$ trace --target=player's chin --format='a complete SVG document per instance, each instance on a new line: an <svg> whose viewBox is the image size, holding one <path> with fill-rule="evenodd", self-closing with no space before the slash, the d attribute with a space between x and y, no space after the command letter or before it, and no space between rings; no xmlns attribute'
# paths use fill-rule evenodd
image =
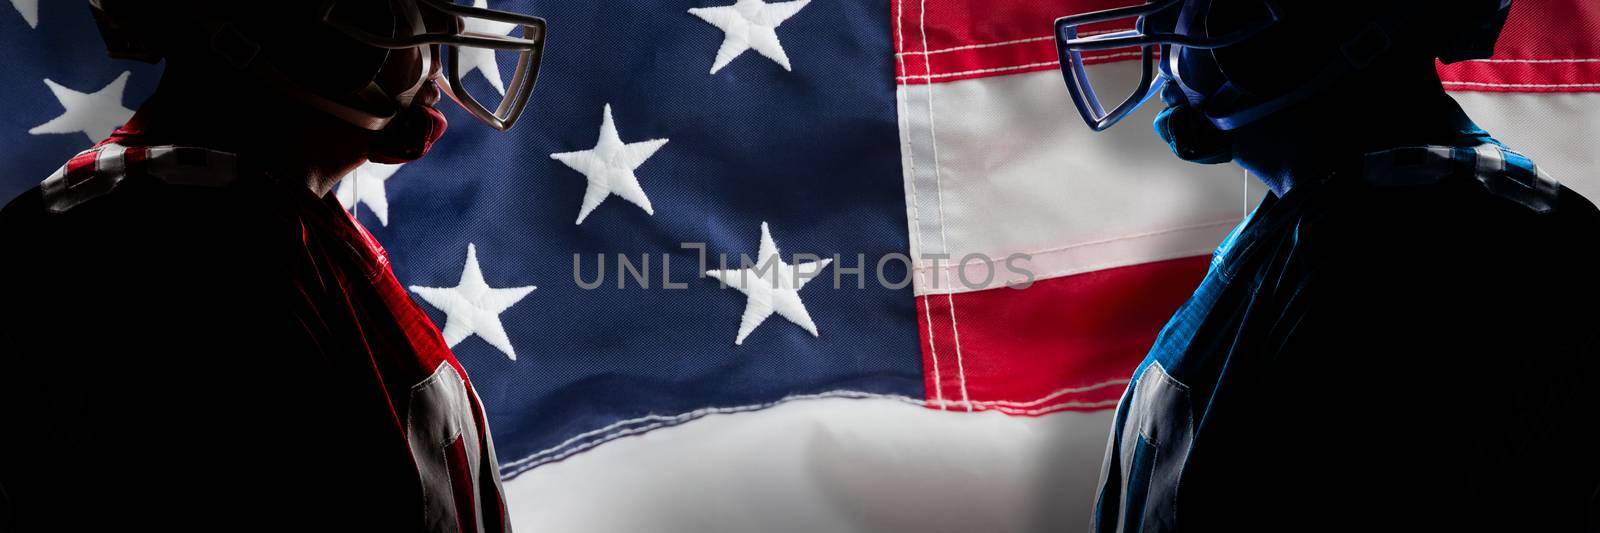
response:
<svg viewBox="0 0 1600 533"><path fill-rule="evenodd" d="M396 164L414 161L426 155L432 147L444 134L448 126L448 121L438 109L419 101L414 103L384 129L376 132L369 147L369 160L379 163Z"/></svg>
<svg viewBox="0 0 1600 533"><path fill-rule="evenodd" d="M443 136L449 125L449 120L435 105L422 105L418 108L430 119L432 126L430 136L434 141Z"/></svg>

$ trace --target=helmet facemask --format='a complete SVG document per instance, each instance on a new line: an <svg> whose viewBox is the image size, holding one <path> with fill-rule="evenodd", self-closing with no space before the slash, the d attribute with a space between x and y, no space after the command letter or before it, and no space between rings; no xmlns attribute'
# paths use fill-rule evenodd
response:
<svg viewBox="0 0 1600 533"><path fill-rule="evenodd" d="M1150 0L1144 4L1063 17L1056 21L1056 39L1063 73L1077 109L1091 128L1097 131L1111 127L1171 82L1184 103L1200 111L1217 128L1224 131L1240 128L1318 94L1396 48L1449 61L1488 57L1509 10L1511 0L1444 0L1389 3L1374 0L1364 7L1341 3L1270 0ZM1099 99L1095 83L1084 66L1109 50L1137 50L1116 56L1135 54L1142 58L1143 76L1128 98L1109 112ZM1093 32L1086 25L1118 22L1125 29L1130 18L1132 30Z"/></svg>
<svg viewBox="0 0 1600 533"><path fill-rule="evenodd" d="M1150 98L1160 93L1168 81L1177 81L1186 93L1198 92L1184 84L1178 59L1187 49L1206 51L1233 45L1250 38L1277 23L1279 10L1274 0L1254 0L1253 18L1224 28L1209 28L1204 17L1210 10L1212 1L1152 0L1145 4L1062 17L1056 21L1056 40L1064 77L1078 109L1088 125L1097 132L1107 129L1124 118ZM1100 53L1101 57L1113 58L1136 53L1141 63L1141 77L1129 96L1109 111L1101 100L1093 80L1084 66L1097 57L1085 57L1085 52ZM1116 24L1133 18L1133 29L1118 31L1095 31L1085 26Z"/></svg>
<svg viewBox="0 0 1600 533"><path fill-rule="evenodd" d="M544 44L545 22L539 17L460 5L444 0L385 0L394 7L396 31L384 32L345 16L341 6L365 0L340 0L326 4L321 21L350 38L369 46L387 50L421 55L421 69L415 73L415 80L392 98L403 107L409 106L417 91L438 72L435 67L442 65L445 76L444 93L483 123L502 131L509 129L523 112L535 85ZM515 69L509 82L489 92L470 88L462 79L473 68L496 70L484 73L487 79L499 81L500 56L515 55ZM377 127L356 125L379 130L383 125L373 122ZM381 71L374 78L383 78L386 72ZM504 29L507 34L488 33Z"/></svg>

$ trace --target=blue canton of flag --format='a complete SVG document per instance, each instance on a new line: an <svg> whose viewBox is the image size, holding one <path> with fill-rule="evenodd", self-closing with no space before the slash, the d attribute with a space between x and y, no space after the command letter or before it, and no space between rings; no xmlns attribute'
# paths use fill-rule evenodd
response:
<svg viewBox="0 0 1600 533"><path fill-rule="evenodd" d="M396 274L441 327L485 403L504 472L510 476L621 437L715 413L760 408L796 396L886 396L922 402L924 384L913 294L877 283L878 258L907 252L908 236L901 172L888 7L880 3L814 1L696 0L685 2L543 2L494 0L489 7L532 13L551 21L542 76L523 121L505 135L485 128L455 106L440 106L455 125L425 160L402 166L368 164L347 178L336 192L390 251ZM2 90L11 100L0 126L0 140L16 148L4 163L0 193L12 198L128 118L159 79L159 67L107 59L83 3L13 0L14 14L0 6L0 44L9 54ZM474 92L505 90L490 54L463 56ZM907 279L905 262L889 261L881 274L890 282ZM789 282L792 273L817 276L806 285ZM741 256L760 263L746 272Z"/></svg>

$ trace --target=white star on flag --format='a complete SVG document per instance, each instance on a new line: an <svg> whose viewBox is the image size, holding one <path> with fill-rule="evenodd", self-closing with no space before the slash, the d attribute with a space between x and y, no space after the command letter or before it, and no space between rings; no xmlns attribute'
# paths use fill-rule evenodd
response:
<svg viewBox="0 0 1600 533"><path fill-rule="evenodd" d="M830 263L831 258L792 265L782 261L767 224L763 221L758 253L753 267L736 270L714 270L706 272L707 276L720 280L723 284L736 288L747 296L747 302L735 343L740 346L748 335L775 312L786 319L800 326L815 337L819 333L798 293L807 282Z"/></svg>
<svg viewBox="0 0 1600 533"><path fill-rule="evenodd" d="M388 206L386 188L386 181L396 173L403 164L385 164L369 162L363 164L340 180L336 193L339 202L348 208L353 208L357 203L364 204L379 220L384 227L388 225Z"/></svg>
<svg viewBox="0 0 1600 533"><path fill-rule="evenodd" d="M453 348L468 336L477 335L489 344L502 352L512 361L516 360L515 352L502 323L499 315L535 290L535 286L507 288L491 288L485 281L476 253L474 244L469 243L466 261L460 280L456 287L442 288L411 286L410 289L431 305L447 314L446 324L441 331L449 346Z"/></svg>
<svg viewBox="0 0 1600 533"><path fill-rule="evenodd" d="M587 176L588 184L576 223L581 224L592 211L611 195L616 195L640 207L648 214L653 215L653 207L638 181L635 171L661 147L667 143L669 139L655 139L633 143L623 143L616 127L610 104L605 104L597 145L590 150L552 154L552 158Z"/></svg>
<svg viewBox="0 0 1600 533"><path fill-rule="evenodd" d="M810 0L796 0L769 4L761 0L737 0L734 5L708 8L691 8L688 12L725 31L725 39L717 53L710 73L715 74L733 60L748 50L752 49L776 62L787 71L792 71L789 60L775 31L783 22L796 14L808 4Z"/></svg>
<svg viewBox="0 0 1600 533"><path fill-rule="evenodd" d="M127 121L135 113L122 105L123 95L131 72L124 72L108 85L93 93L83 93L65 87L49 79L43 80L65 110L61 115L28 131L32 135L75 133L84 133L91 143L108 137L116 127Z"/></svg>
<svg viewBox="0 0 1600 533"><path fill-rule="evenodd" d="M461 62L463 78L475 70L480 72L485 78L502 96L506 91L494 50L474 47L457 47L455 60ZM469 33L493 36L506 36L518 25L475 17L468 17L464 23L464 33ZM487 0L476 0L472 3L474 8L487 8Z"/></svg>
<svg viewBox="0 0 1600 533"><path fill-rule="evenodd" d="M36 29L38 24L38 0L10 0L13 6L23 18L31 28Z"/></svg>

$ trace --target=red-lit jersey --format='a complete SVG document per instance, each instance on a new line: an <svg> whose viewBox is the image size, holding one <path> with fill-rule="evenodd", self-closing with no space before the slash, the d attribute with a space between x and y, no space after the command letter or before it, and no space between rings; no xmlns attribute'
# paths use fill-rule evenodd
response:
<svg viewBox="0 0 1600 533"><path fill-rule="evenodd" d="M505 531L508 525L492 441L478 397L435 326L395 280L385 251L329 194L318 198L302 181L280 180L235 155L196 147L131 146L138 136L122 133L86 152L0 211L1 280L29 280L0 296L11 315L0 343L4 428L0 480L12 526L22 530L133 529L176 530Z"/></svg>

